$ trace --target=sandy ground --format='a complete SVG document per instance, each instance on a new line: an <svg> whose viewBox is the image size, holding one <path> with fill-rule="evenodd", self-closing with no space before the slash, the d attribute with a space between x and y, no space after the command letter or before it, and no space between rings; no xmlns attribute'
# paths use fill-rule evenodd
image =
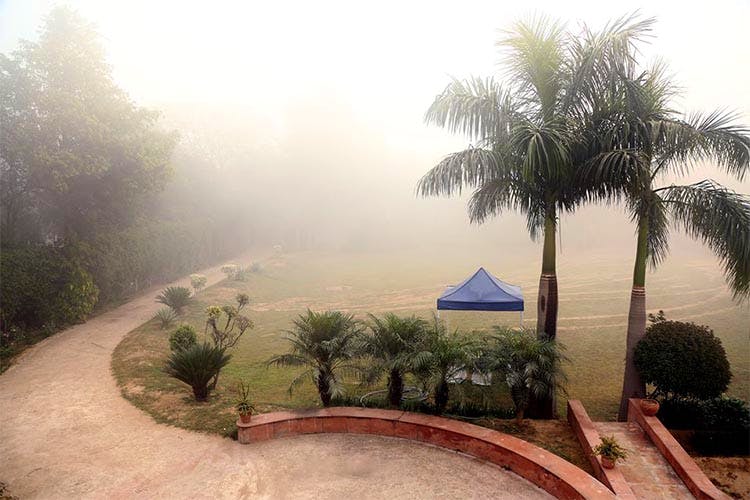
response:
<svg viewBox="0 0 750 500"><path fill-rule="evenodd" d="M126 333L149 319L160 306L153 301L159 290L154 289L118 308L50 337L23 354L17 363L0 376L0 481L6 483L11 494L23 498L296 498L545 498L544 492L514 474L463 455L402 440L368 436L322 435L288 438L245 447L227 439L160 425L123 399L109 370L112 351ZM224 277L218 267L203 271L212 285Z"/></svg>

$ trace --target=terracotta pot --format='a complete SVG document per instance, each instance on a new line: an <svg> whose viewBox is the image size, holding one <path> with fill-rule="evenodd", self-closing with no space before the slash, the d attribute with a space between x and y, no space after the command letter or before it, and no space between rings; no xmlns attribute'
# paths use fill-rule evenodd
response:
<svg viewBox="0 0 750 500"><path fill-rule="evenodd" d="M241 414L239 415L241 423L250 423L252 415L252 413L247 413L245 414Z"/></svg>
<svg viewBox="0 0 750 500"><path fill-rule="evenodd" d="M640 407L645 416L652 416L656 415L659 410L660 405L658 401L654 399L640 399Z"/></svg>
<svg viewBox="0 0 750 500"><path fill-rule="evenodd" d="M607 457L601 456L601 463L604 468L608 469L612 469L615 467L615 463L613 459Z"/></svg>

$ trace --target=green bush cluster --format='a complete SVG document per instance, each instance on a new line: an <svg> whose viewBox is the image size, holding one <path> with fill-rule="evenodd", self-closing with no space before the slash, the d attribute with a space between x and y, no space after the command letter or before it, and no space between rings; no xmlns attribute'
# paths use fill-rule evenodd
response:
<svg viewBox="0 0 750 500"><path fill-rule="evenodd" d="M169 341L171 352L186 350L197 344L197 337L195 329L189 325L182 325L170 334Z"/></svg>
<svg viewBox="0 0 750 500"><path fill-rule="evenodd" d="M746 402L736 398L721 397L706 400L675 398L666 399L661 404L658 416L665 426L671 429L678 429L695 431L690 438L691 445L700 453L706 455L745 455L750 454L750 408Z"/></svg>
<svg viewBox="0 0 750 500"><path fill-rule="evenodd" d="M732 376L728 360L720 339L716 337L710 328L692 323L666 320L662 317L655 320L647 329L645 336L638 343L635 350L634 362L643 381L654 386L656 396L707 399L718 397L726 390Z"/></svg>
<svg viewBox="0 0 750 500"><path fill-rule="evenodd" d="M0 293L3 331L13 327L24 329L52 328L81 321L91 312L97 300L98 290L91 276L76 260L71 258L61 249L48 246L37 246L17 249L4 249L0 263Z"/></svg>

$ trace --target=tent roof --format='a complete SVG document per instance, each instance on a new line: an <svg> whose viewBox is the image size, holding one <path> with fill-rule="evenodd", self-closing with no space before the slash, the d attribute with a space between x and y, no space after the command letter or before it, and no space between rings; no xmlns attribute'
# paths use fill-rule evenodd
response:
<svg viewBox="0 0 750 500"><path fill-rule="evenodd" d="M437 300L437 310L472 310L495 311L524 311L524 305L523 296L520 287L508 284L496 278L481 267L476 273L458 285L447 288Z"/></svg>

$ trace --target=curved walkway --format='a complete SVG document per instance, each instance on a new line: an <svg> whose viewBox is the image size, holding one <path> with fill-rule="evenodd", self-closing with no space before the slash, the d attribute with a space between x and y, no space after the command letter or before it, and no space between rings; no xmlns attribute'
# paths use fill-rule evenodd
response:
<svg viewBox="0 0 750 500"><path fill-rule="evenodd" d="M136 496L167 498L429 498L442 497L545 498L546 493L516 475L465 456L403 440L373 436L319 435L271 441L248 447L223 438L160 425L123 399L110 372L111 353L126 333L149 319L159 307L153 300L161 286L120 307L57 334L30 349L0 377L0 480L7 484L11 493L21 498L131 498ZM211 285L223 278L219 266L203 271Z"/></svg>

